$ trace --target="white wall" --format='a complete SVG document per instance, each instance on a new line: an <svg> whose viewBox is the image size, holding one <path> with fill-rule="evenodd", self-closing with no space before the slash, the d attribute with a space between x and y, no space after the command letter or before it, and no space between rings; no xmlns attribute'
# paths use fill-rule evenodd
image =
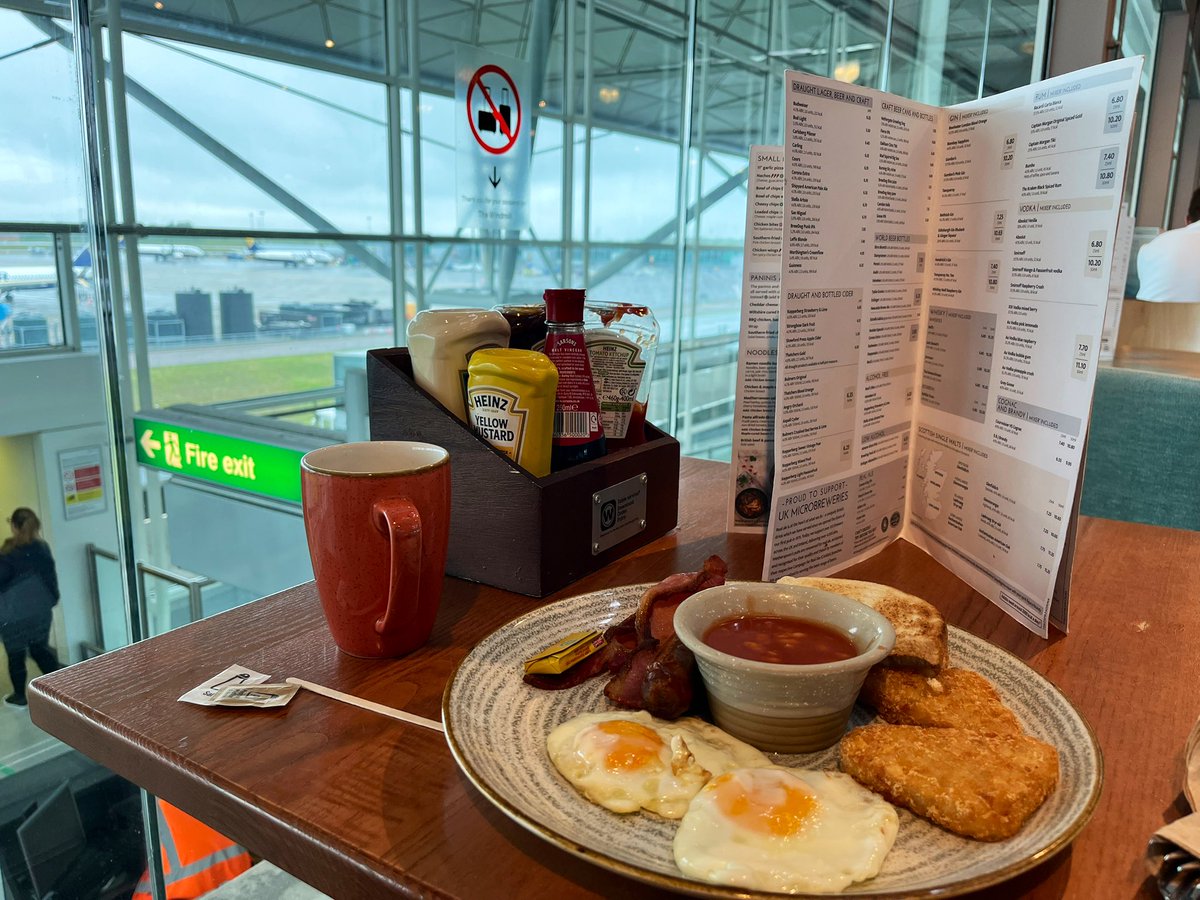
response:
<svg viewBox="0 0 1200 900"><path fill-rule="evenodd" d="M54 554L62 597L55 615L55 643L63 662L80 660L80 641L95 641L97 624L92 606L86 545L92 543L116 553L118 541L114 505L114 485L109 458L108 432L106 426L90 425L80 427L43 431L35 436L33 441L39 491L39 512L42 518L44 535ZM58 453L88 447L100 447L106 505L103 511L68 520Z"/></svg>
<svg viewBox="0 0 1200 900"><path fill-rule="evenodd" d="M0 436L33 434L47 430L104 422L104 397L99 357L94 354L64 353L16 357L0 361Z"/></svg>
<svg viewBox="0 0 1200 900"><path fill-rule="evenodd" d="M15 507L24 506L34 507L40 499L37 494L38 479L34 461L33 437L29 435L0 437L0 514L7 517ZM8 537L6 529L0 531L0 539ZM4 415L0 412L0 421Z"/></svg>
<svg viewBox="0 0 1200 900"><path fill-rule="evenodd" d="M95 632L94 614L91 603L86 545L91 542L114 552L117 548L113 477L111 472L100 361L96 354L50 353L0 359L0 437L12 437L7 448L26 460L0 474L6 480L34 477L21 490L22 504L35 508L43 523L43 531L55 557L62 599L55 611L52 641L64 661L80 659L79 642L93 640ZM107 503L104 511L67 521L58 455L62 451L86 447L102 447L101 458ZM3 494L11 498L19 486L8 483Z"/></svg>
<svg viewBox="0 0 1200 900"><path fill-rule="evenodd" d="M54 612L53 642L62 661L79 661L79 641L95 641L96 633L95 612L92 608L87 545L94 544L116 553L116 516L114 508L113 472L108 459L108 430L105 426L91 425L38 433L34 438L34 461L37 477L37 510L42 519L42 532L54 554L54 562L59 575L59 588L62 598ZM60 451L100 447L105 503L103 511L68 520L59 459Z"/></svg>

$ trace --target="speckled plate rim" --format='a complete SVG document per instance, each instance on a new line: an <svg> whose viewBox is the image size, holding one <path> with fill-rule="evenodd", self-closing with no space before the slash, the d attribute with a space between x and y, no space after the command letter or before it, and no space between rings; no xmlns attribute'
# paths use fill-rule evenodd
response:
<svg viewBox="0 0 1200 900"><path fill-rule="evenodd" d="M578 842L542 824L511 803L490 785L468 761L455 732L451 710L451 698L463 668L474 652L474 647L454 668L443 692L441 712L446 741L452 757L465 776L486 799L518 825L574 856L643 883L693 896L711 898L768 898L791 897L803 900L824 900L839 894L818 893L785 894L736 888L696 881L683 875L673 876L651 871ZM1060 689L1014 654L951 624L950 632L960 632L987 646L993 655L1006 657L1039 683L1080 721L1088 738L1095 774L1087 799L1074 819L1061 824L1060 830L1039 849L1009 864L959 882L912 890L870 892L869 883L860 884L856 893L845 895L876 900L899 900L903 898L956 897L1002 883L1041 864L1070 845L1092 817L1102 792L1104 777L1103 754L1091 725ZM570 597L540 607L514 619L491 632L482 641L502 631L519 630L531 619L545 616L550 608L585 603L618 590L643 591L653 585L647 584L616 586Z"/></svg>

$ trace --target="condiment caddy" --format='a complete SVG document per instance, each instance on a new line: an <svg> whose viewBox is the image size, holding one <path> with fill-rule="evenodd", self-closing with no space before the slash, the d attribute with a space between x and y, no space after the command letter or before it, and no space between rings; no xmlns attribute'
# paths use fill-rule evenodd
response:
<svg viewBox="0 0 1200 900"><path fill-rule="evenodd" d="M680 454L678 441L646 422L644 443L546 475L536 476L482 438L437 399L416 385L408 348L368 350L367 365L371 435L373 440L420 440L443 446L451 453L452 509L447 574L536 597L546 596L670 531L677 523Z"/></svg>
<svg viewBox="0 0 1200 900"><path fill-rule="evenodd" d="M540 477L643 442L646 411L659 329L649 307L620 302L592 301L585 303L585 291L577 289L547 289L540 305L424 310L409 323L407 333L415 384L533 475Z"/></svg>

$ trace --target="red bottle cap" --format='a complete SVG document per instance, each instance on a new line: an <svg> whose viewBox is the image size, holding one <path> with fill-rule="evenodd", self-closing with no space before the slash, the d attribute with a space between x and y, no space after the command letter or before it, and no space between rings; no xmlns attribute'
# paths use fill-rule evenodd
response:
<svg viewBox="0 0 1200 900"><path fill-rule="evenodd" d="M567 323L582 322L584 309L585 291L581 289L546 289L543 296L546 306L546 318L548 322L559 323Z"/></svg>

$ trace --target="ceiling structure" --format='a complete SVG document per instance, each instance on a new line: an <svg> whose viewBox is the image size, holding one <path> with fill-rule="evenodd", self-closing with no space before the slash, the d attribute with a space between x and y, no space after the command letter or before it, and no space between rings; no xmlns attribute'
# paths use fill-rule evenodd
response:
<svg viewBox="0 0 1200 900"><path fill-rule="evenodd" d="M448 0L390 3L400 21L388 30L384 0L121 0L121 12L126 29L194 41L377 79L386 75L389 33L399 36L395 49L398 72L409 72L409 47L415 45L421 84L427 89L452 92L455 48L463 43L522 59L541 54L539 99L547 112L559 115L564 108L563 42L567 17L565 0ZM696 55L694 139L706 147L744 154L747 143L778 139L778 80L789 66L829 76L840 62L864 85L879 84L888 11L887 0L700 0ZM581 3L574 14L575 112L589 109L594 124L677 140L688 47L686 0L593 0L594 18L588 23ZM921 21L944 25L943 103L974 97L979 89L980 60L986 50L984 95L1029 82L1038 11L1038 0L894 0L890 89L905 93L905 76L924 51ZM416 9L418 34L408 41L406 13Z"/></svg>

